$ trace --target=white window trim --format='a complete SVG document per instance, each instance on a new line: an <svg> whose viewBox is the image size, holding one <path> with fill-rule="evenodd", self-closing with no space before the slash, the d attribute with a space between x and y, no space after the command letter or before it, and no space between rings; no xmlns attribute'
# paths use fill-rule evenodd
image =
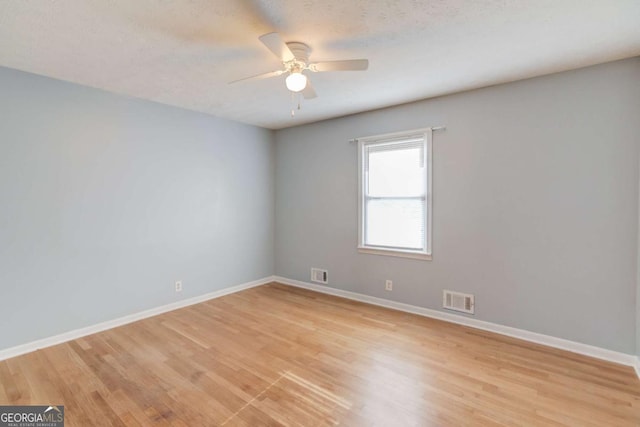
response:
<svg viewBox="0 0 640 427"><path fill-rule="evenodd" d="M400 257L424 260L432 260L432 236L433 232L432 221L433 202L432 193L432 128L423 128L414 130L391 133L361 138L357 138L358 148L358 244L357 248L359 253ZM408 138L419 135L422 136L426 142L426 148L424 151L426 170L426 188L425 231L426 234L425 251L416 251L396 249L383 249L379 247L366 246L363 239L364 233L364 200L365 196L363 179L364 173L364 163L363 154L365 145L370 143L401 138Z"/></svg>

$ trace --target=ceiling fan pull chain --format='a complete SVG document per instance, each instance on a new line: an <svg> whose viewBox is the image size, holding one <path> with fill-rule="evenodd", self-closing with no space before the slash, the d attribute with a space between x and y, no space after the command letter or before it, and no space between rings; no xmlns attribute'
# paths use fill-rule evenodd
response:
<svg viewBox="0 0 640 427"><path fill-rule="evenodd" d="M294 101L295 102L294 96L295 96L294 92L291 92L291 117L293 118L295 115Z"/></svg>

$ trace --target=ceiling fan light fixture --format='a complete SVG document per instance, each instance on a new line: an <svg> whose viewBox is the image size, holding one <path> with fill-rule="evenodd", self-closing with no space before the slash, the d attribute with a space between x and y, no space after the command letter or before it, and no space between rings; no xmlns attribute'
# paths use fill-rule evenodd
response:
<svg viewBox="0 0 640 427"><path fill-rule="evenodd" d="M299 92L305 89L307 82L307 77L300 72L292 72L287 77L285 81L287 89L293 92Z"/></svg>

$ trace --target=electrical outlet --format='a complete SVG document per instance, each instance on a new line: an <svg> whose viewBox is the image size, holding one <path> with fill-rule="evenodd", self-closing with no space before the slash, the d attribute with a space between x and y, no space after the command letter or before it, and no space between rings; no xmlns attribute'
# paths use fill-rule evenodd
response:
<svg viewBox="0 0 640 427"><path fill-rule="evenodd" d="M392 280L386 280L385 285L385 290L388 291L392 291L393 289L393 284Z"/></svg>
<svg viewBox="0 0 640 427"><path fill-rule="evenodd" d="M176 281L175 284L175 292L181 292L183 288L183 286L182 281Z"/></svg>

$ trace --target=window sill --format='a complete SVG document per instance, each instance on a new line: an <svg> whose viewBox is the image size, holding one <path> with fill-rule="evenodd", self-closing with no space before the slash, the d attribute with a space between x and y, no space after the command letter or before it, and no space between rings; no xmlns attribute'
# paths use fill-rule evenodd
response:
<svg viewBox="0 0 640 427"><path fill-rule="evenodd" d="M433 255L419 252L408 251L394 250L389 250L367 247L358 247L358 252L360 253L376 255L389 256L406 258L424 260L432 260L432 256Z"/></svg>

